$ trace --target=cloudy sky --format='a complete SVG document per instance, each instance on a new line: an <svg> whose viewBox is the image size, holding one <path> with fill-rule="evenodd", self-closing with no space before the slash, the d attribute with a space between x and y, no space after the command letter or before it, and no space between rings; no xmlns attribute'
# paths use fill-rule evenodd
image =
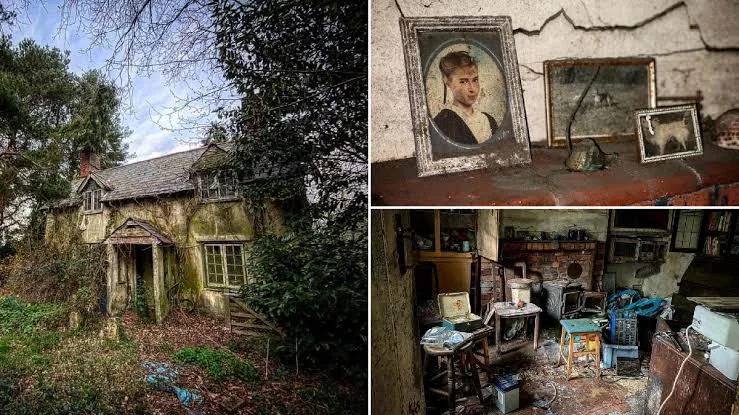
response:
<svg viewBox="0 0 739 415"><path fill-rule="evenodd" d="M125 109L122 115L124 125L133 133L125 140L129 145L129 151L136 155L126 162L143 160L178 151L189 149L199 145L191 134L176 131L180 125L170 117L162 118L161 113L166 113L168 109L175 106L177 102L176 96L182 97L187 95L188 91L182 84L173 86L167 85L167 80L155 72L150 76L135 76L129 97L124 100ZM77 29L73 24L65 31L59 31L60 13L55 1L51 1L44 5L33 4L28 11L20 14L17 23L9 31L15 45L25 38L31 38L41 45L46 45L70 51L70 69L76 73L80 74L88 70L102 68L106 59L111 54L107 49L99 47L88 51L91 41L86 38L84 33L77 33Z"/></svg>

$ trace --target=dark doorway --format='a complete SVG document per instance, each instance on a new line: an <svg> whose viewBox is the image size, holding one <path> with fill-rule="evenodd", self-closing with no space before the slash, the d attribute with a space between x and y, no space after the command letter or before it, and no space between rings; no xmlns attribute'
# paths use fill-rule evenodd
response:
<svg viewBox="0 0 739 415"><path fill-rule="evenodd" d="M134 262L134 268L136 283L135 302L135 311L144 317L151 318L153 315L153 303L154 299L153 292L153 262L152 247L149 245L135 245L133 248Z"/></svg>

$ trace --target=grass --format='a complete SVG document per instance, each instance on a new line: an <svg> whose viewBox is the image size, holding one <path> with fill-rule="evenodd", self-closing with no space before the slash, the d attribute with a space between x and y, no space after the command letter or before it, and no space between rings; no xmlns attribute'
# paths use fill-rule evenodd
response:
<svg viewBox="0 0 739 415"><path fill-rule="evenodd" d="M144 389L139 380L137 351L127 342L116 343L99 339L94 333L71 333L60 330L59 325L67 311L62 305L44 303L40 304L26 304L14 297L0 298L0 384L0 413L29 414L53 414L80 413L112 414L119 413L123 407L129 413L140 413Z"/></svg>
<svg viewBox="0 0 739 415"><path fill-rule="evenodd" d="M66 308L62 305L45 303L39 304L23 304L17 297L11 296L0 298L0 335L15 333L19 333L28 334L52 326L58 326L60 322L66 314Z"/></svg>
<svg viewBox="0 0 739 415"><path fill-rule="evenodd" d="M247 405L251 411L265 413L325 414L366 412L366 389L357 389L329 377L306 373L296 377L293 369L272 358L275 346L273 341L270 348L270 382L263 382L257 369L251 362L259 362L266 351L266 340L225 342L233 348L193 346L181 341L183 334L194 342L199 340L200 331L181 332L174 322L171 333L164 327L152 324L120 324L118 341L99 338L98 334L106 320L87 317L81 330L70 331L63 328L67 310L61 305L24 303L13 297L0 298L0 414L129 414L150 413L157 409L161 413L177 412L182 407L173 394L151 389L144 380L145 372L141 362L151 357L146 353L165 353L174 363L192 365L192 370L185 370L177 385L189 389L207 390L211 393L199 410L202 414L221 413L220 403L231 395L250 396ZM151 337L159 340L146 352L142 347ZM200 371L207 376L191 375Z"/></svg>
<svg viewBox="0 0 739 415"><path fill-rule="evenodd" d="M224 380L232 378L238 378L250 382L259 382L259 376L255 368L251 363L243 361L232 352L216 350L206 347L187 347L179 350L173 355L173 360L179 363L196 365L202 368L215 380Z"/></svg>

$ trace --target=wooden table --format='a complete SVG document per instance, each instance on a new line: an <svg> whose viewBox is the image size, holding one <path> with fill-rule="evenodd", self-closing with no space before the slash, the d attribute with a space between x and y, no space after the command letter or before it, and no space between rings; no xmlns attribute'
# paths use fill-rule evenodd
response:
<svg viewBox="0 0 739 415"><path fill-rule="evenodd" d="M593 356L595 361L596 379L600 378L601 371L600 364L601 336L601 329L599 325L587 318L577 319L561 320L562 329L558 361L557 366L563 358L567 364L567 380L570 380L573 361L573 357L580 356ZM565 358L563 351L565 340L567 334L569 334L568 356ZM584 344L584 351L575 351L575 343ZM594 343L594 348L590 347L591 343Z"/></svg>
<svg viewBox="0 0 739 415"><path fill-rule="evenodd" d="M447 373L447 390L429 387L429 391L442 395L447 397L449 408L455 408L455 398L456 392L455 383L457 379L457 374L455 370L455 360L459 361L461 376L468 378L470 379L481 403L482 399L481 387L477 373L476 367L481 367L489 372L489 365L488 336L492 333L494 329L484 324L481 328L471 332L472 336L452 349L428 345L424 345L424 371L426 368L429 357L436 357L446 359L447 363L447 371L440 373L433 377L430 381L437 379ZM484 364L475 357L475 350L477 344L482 344L483 348Z"/></svg>
<svg viewBox="0 0 739 415"><path fill-rule="evenodd" d="M517 306L509 302L497 302L493 304L495 323L496 353L501 354L501 338L502 330L501 319L535 317L534 337L533 342L534 350L538 349L538 340L540 321L540 314L543 309L532 303L528 303L522 308L515 307Z"/></svg>

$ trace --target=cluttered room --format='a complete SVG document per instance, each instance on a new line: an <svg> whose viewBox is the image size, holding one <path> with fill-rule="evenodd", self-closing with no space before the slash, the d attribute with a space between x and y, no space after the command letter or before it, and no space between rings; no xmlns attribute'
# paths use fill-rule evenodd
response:
<svg viewBox="0 0 739 415"><path fill-rule="evenodd" d="M739 269L739 210L689 209L626 209L384 210L372 212L372 413L445 414L609 414L613 415L738 414L737 381L739 374L739 287L735 280Z"/></svg>

